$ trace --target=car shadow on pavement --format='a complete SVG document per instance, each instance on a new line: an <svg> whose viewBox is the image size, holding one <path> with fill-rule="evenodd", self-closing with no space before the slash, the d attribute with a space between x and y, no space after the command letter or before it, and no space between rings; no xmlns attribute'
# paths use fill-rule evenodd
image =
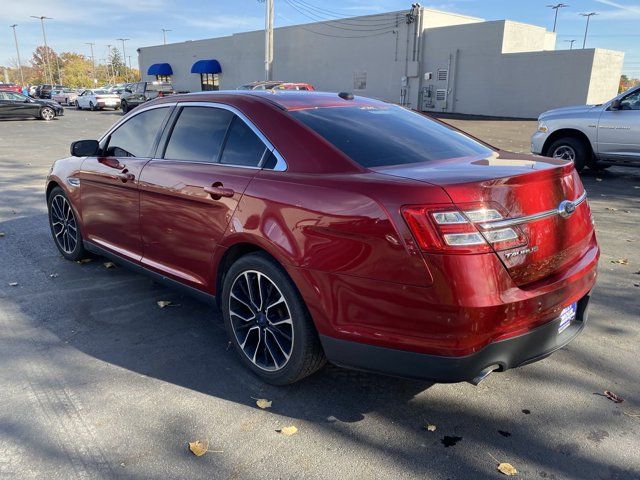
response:
<svg viewBox="0 0 640 480"><path fill-rule="evenodd" d="M20 325L14 339L16 356L9 361L15 364L54 349L73 349L112 366L255 409L255 398L272 399L273 407L264 414L289 418L340 439L339 444L376 452L381 458L414 475L460 478L485 478L488 464L495 470L489 453L505 461L518 457L529 466L519 471L525 477L626 479L634 477L632 470L596 459L589 452L606 436L630 429L620 407L592 395L605 387L588 372L606 372L623 383L634 382L633 371L616 364L616 358L597 358L578 341L553 356L561 361L547 360L513 372L492 376L479 387L437 385L342 369L329 365L314 375L292 386L276 387L262 383L242 366L229 342L216 309L123 268L106 268L101 257L80 265L60 258L49 236L46 216L39 213L0 223L0 231L5 232L0 257L6 268L0 272L0 298L5 306L17 310L28 324ZM564 385L577 388L599 407L584 410L567 398L568 410L549 411L541 391L563 394ZM96 387L87 381L89 368L55 359L70 389L86 390ZM177 409L165 419L164 432L150 431L147 436L169 443L190 421ZM602 295L594 295L596 307L613 294L618 309L633 320L638 304L606 284ZM38 436L28 434L29 425L15 419L0 430L38 449ZM617 188L594 178L584 178L591 196ZM20 332L46 328L52 338L45 342L35 337L25 341ZM505 398L499 410L487 411L488 396ZM207 457L205 466L225 468L224 460ZM618 201L635 202L633 193L626 195L617 189ZM618 331L607 335L621 335L634 325L616 324ZM376 421L372 432L358 426L369 419ZM610 329L599 318L588 329ZM445 437L459 438L457 446L445 447ZM259 478L253 471L240 471L241 478ZM54 456L61 453L42 446L43 454ZM172 305L161 309L156 302L170 300ZM434 433L423 428L429 423L438 426ZM20 285L9 288L3 286L15 279ZM575 365L579 369L561 368L557 365ZM151 470L143 478L154 478Z"/></svg>

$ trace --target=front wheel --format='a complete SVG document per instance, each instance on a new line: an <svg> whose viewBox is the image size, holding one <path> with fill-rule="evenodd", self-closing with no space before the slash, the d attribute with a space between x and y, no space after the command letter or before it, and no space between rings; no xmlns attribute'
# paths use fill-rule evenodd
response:
<svg viewBox="0 0 640 480"><path fill-rule="evenodd" d="M563 137L553 142L551 146L549 147L547 155L553 158L572 161L577 171L581 172L587 164L588 150L585 146L584 142L574 137Z"/></svg>
<svg viewBox="0 0 640 480"><path fill-rule="evenodd" d="M53 109L49 107L45 107L41 109L40 116L41 119L47 121L53 120L55 117L55 113Z"/></svg>
<svg viewBox="0 0 640 480"><path fill-rule="evenodd" d="M243 363L264 381L276 385L283 385L293 383L313 373L326 362L315 328L302 298L285 271L268 255L261 253L253 253L242 257L233 264L224 277L221 301L224 321L230 338Z"/></svg>
<svg viewBox="0 0 640 480"><path fill-rule="evenodd" d="M127 102L123 101L121 103L121 107L122 113L123 115L127 113L128 113L129 109Z"/></svg>
<svg viewBox="0 0 640 480"><path fill-rule="evenodd" d="M64 257L69 260L78 261L86 256L86 252L83 245L82 237L75 213L68 198L63 190L59 187L54 187L49 195L47 203L48 207L50 229L57 248Z"/></svg>
<svg viewBox="0 0 640 480"><path fill-rule="evenodd" d="M75 105L77 110L81 110L81 108L79 103L76 99Z"/></svg>
<svg viewBox="0 0 640 480"><path fill-rule="evenodd" d="M91 111L95 111L96 109L96 108L93 103L93 102L90 101L89 104L89 108Z"/></svg>

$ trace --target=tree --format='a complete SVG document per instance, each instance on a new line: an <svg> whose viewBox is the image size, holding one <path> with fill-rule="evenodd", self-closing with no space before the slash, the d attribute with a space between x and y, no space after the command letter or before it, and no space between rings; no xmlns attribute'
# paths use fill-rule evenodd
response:
<svg viewBox="0 0 640 480"><path fill-rule="evenodd" d="M59 58L55 51L50 47L38 46L33 53L32 58L30 63L38 73L38 77L43 79L47 82L52 81L54 82L62 80L59 77Z"/></svg>

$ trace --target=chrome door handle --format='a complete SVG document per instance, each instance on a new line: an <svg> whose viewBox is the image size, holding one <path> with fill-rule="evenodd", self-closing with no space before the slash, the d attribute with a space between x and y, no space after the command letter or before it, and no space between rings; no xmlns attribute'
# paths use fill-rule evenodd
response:
<svg viewBox="0 0 640 480"><path fill-rule="evenodd" d="M235 193L233 189L223 187L221 183L216 183L211 186L207 186L203 188L205 192L209 194L213 198L218 199L222 197L229 197L227 198L233 197Z"/></svg>
<svg viewBox="0 0 640 480"><path fill-rule="evenodd" d="M116 174L116 177L120 179L123 183L126 183L128 181L133 181L135 178L136 177L132 174L127 172L124 172Z"/></svg>

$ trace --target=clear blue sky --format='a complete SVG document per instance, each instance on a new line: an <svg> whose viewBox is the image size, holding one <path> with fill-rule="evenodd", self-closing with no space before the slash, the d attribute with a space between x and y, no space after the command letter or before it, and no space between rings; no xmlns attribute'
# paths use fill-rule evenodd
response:
<svg viewBox="0 0 640 480"><path fill-rule="evenodd" d="M28 59L36 46L43 42L39 21L28 17L33 15L54 17L46 23L48 42L56 51L77 51L88 55L89 47L85 42L95 42L95 56L98 61L106 56L106 44L121 44L115 38L128 37L127 52L136 64L135 48L162 43L161 28L172 29L166 34L169 42L206 38L264 28L264 3L255 0L4 0L0 13L0 64L8 64L10 59L15 57L15 49L10 25L16 23L23 62ZM640 78L640 0L565 0L571 7L561 10L558 21L558 49L569 48L565 40L576 39L574 46L581 47L586 19L577 15L581 12L597 11L599 15L592 18L587 46L626 51L624 73ZM421 2L424 6L481 17L490 20L509 19L552 28L554 12L545 5L558 2L551 0L447 0L439 2ZM308 4L351 16L408 9L412 1L387 0L302 0ZM287 2L297 0L275 0L276 26L311 22L312 19L300 13Z"/></svg>

